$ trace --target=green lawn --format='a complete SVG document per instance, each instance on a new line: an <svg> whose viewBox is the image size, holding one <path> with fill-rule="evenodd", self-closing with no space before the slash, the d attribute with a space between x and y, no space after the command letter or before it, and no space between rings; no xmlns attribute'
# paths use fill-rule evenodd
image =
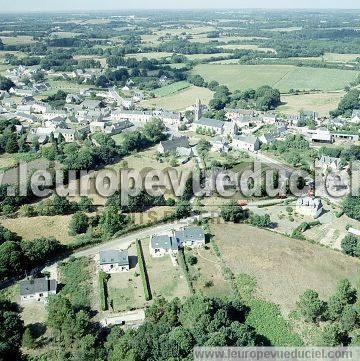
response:
<svg viewBox="0 0 360 361"><path fill-rule="evenodd" d="M189 87L191 85L186 81L181 81L173 83L164 86L154 91L155 96L160 97L166 96L177 92L185 89Z"/></svg>
<svg viewBox="0 0 360 361"><path fill-rule="evenodd" d="M192 73L201 75L208 81L216 80L220 83L228 86L231 90L240 89L256 88L263 85L269 85L279 89L281 92L286 92L292 89L309 90L313 89L326 90L337 90L342 89L348 84L355 79L359 72L350 70L330 69L321 68L299 67L288 65L245 65L229 64L225 65L221 64L200 64L193 69Z"/></svg>

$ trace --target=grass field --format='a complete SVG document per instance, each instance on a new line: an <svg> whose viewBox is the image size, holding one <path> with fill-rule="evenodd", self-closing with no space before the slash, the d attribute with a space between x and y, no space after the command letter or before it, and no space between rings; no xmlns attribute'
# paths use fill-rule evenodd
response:
<svg viewBox="0 0 360 361"><path fill-rule="evenodd" d="M263 85L269 85L279 89L281 92L286 92L292 89L309 90L313 89L326 90L337 90L342 89L348 84L355 79L359 72L347 70L317 68L303 67L299 67L288 65L240 65L230 64L226 65L216 64L200 64L193 69L192 73L201 75L208 81L215 80L222 84L226 85L232 90L239 89L256 88Z"/></svg>
<svg viewBox="0 0 360 361"><path fill-rule="evenodd" d="M74 238L68 235L68 228L71 216L66 215L64 216L46 216L30 217L32 218L25 217L2 219L0 222L3 226L16 233L24 239L27 240L32 240L36 238L43 237L54 237L63 244L69 244Z"/></svg>
<svg viewBox="0 0 360 361"><path fill-rule="evenodd" d="M155 108L164 108L173 111L179 111L183 110L192 105L195 104L196 100L200 99L203 104L207 104L212 98L212 93L209 89L194 86L190 86L190 87L171 95L159 98L151 99L141 102L142 107Z"/></svg>
<svg viewBox="0 0 360 361"><path fill-rule="evenodd" d="M13 36L7 37L1 36L1 38L4 44L7 45L19 45L30 44L34 42L34 40L32 36L18 35L20 36Z"/></svg>
<svg viewBox="0 0 360 361"><path fill-rule="evenodd" d="M272 232L245 225L226 224L226 232L224 232L224 226L215 224L210 227L224 259L235 274L246 273L256 278L258 283L257 291L255 295L279 305L286 314L293 309L299 296L308 288L315 289L319 294L321 298L328 297L334 290L338 281L343 278L348 278L354 282L358 279L360 263L357 259L348 257L338 252L303 241L288 238Z"/></svg>
<svg viewBox="0 0 360 361"><path fill-rule="evenodd" d="M196 54L186 55L187 59L190 60L204 60L212 58L216 58L225 56L229 56L231 54L229 53L216 53L212 54Z"/></svg>
<svg viewBox="0 0 360 361"><path fill-rule="evenodd" d="M183 297L189 295L189 291L184 276L180 267L178 266L174 266L169 256L165 256L160 258L151 258L149 250L149 239L142 241L142 245L145 261L150 283L151 292L153 297L161 296L167 299L171 299L175 297Z"/></svg>
<svg viewBox="0 0 360 361"><path fill-rule="evenodd" d="M360 54L348 54L330 53L325 53L323 57L325 61L332 62L350 62L354 61L358 58L360 57Z"/></svg>
<svg viewBox="0 0 360 361"><path fill-rule="evenodd" d="M308 110L310 109L316 112L321 116L325 116L329 115L329 111L336 109L337 106L340 100L346 92L341 91L339 92L325 92L308 94L290 95L283 95L281 98L283 105L282 105L276 109L282 113L289 114L293 114L301 111L302 110Z"/></svg>
<svg viewBox="0 0 360 361"><path fill-rule="evenodd" d="M172 55L172 53L166 52L150 52L148 53L142 53L128 54L124 56L127 58L134 58L138 60L141 60L142 58L155 59L159 59L168 57Z"/></svg>
<svg viewBox="0 0 360 361"><path fill-rule="evenodd" d="M238 49L255 50L266 52L277 52L272 48L263 48L253 44L231 44L227 45L224 45L218 46L224 49L229 49L234 50Z"/></svg>
<svg viewBox="0 0 360 361"><path fill-rule="evenodd" d="M167 96L174 93L178 92L185 89L189 87L190 85L191 84L186 81L181 81L170 84L169 84L155 90L154 93L156 97L160 97Z"/></svg>
<svg viewBox="0 0 360 361"><path fill-rule="evenodd" d="M202 248L200 249L186 250L185 253L194 255L197 259L197 263L194 265L189 265L189 272L193 280L193 285L196 291L208 296L215 297L220 297L231 293L231 289L229 283L224 280L222 273L220 264L218 259L211 248L212 247L207 247L207 249Z"/></svg>

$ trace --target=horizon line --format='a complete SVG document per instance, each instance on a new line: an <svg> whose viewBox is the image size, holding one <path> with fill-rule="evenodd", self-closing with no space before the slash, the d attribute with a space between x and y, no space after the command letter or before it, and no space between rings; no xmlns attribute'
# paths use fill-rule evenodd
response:
<svg viewBox="0 0 360 361"><path fill-rule="evenodd" d="M281 10L285 11L298 10L304 10L308 11L317 10L327 11L332 10L349 11L356 11L360 10L360 5L358 8L354 8L322 7L258 7L248 8L250 7L238 8L223 8L219 7L209 8L134 8L122 9L118 8L110 9L79 9L67 10L63 9L45 10L4 10L6 11L0 10L0 14L15 13L21 14L28 13L60 13L83 12L119 12L148 11L202 11L229 10L233 11L246 10Z"/></svg>

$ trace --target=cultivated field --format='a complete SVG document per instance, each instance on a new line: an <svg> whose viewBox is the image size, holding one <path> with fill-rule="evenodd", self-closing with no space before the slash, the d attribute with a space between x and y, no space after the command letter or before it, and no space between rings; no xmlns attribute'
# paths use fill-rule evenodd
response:
<svg viewBox="0 0 360 361"><path fill-rule="evenodd" d="M147 53L142 53L128 54L124 56L127 58L134 58L138 60L140 60L144 58L153 59L159 59L168 57L172 55L172 53L164 52L149 52Z"/></svg>
<svg viewBox="0 0 360 361"><path fill-rule="evenodd" d="M181 81L170 84L169 84L155 90L154 91L155 96L158 97L168 96L169 95L180 91L185 89L189 87L190 85L191 84L186 81Z"/></svg>
<svg viewBox="0 0 360 361"><path fill-rule="evenodd" d="M357 280L360 264L359 260L345 256L339 252L306 242L293 239L268 231L244 225L226 224L226 232L224 232L224 225L212 225L211 230L226 262L235 274L245 273L255 277L258 283L257 292L258 296L280 305L283 311L287 313L293 309L298 298L307 288L315 289L322 298L327 297L333 292L338 281L343 278L348 278L353 282Z"/></svg>
<svg viewBox="0 0 360 361"><path fill-rule="evenodd" d="M254 50L266 52L271 52L275 53L276 52L275 49L271 48L264 48L254 44L231 44L227 45L221 45L220 47L224 49L228 49L233 50L239 49Z"/></svg>
<svg viewBox="0 0 360 361"><path fill-rule="evenodd" d="M212 98L212 93L209 89L194 86L190 86L190 87L171 95L159 98L151 99L141 102L142 107L155 108L162 108L167 109L173 111L179 111L183 110L192 105L195 104L196 100L200 99L203 104L207 104Z"/></svg>
<svg viewBox="0 0 360 361"><path fill-rule="evenodd" d="M30 44L34 42L34 40L32 36L18 35L20 36L9 36L11 37L1 36L1 38L2 40L5 45L19 45Z"/></svg>
<svg viewBox="0 0 360 361"><path fill-rule="evenodd" d="M286 92L291 89L308 90L314 89L325 90L337 90L342 89L348 84L355 79L359 72L349 70L329 69L303 67L299 67L288 65L240 65L230 64L226 65L218 64L200 64L193 69L193 74L198 74L204 77L208 81L215 80L222 84L226 85L232 90L241 89L256 88L263 85L269 85L279 89L281 92Z"/></svg>
<svg viewBox="0 0 360 361"><path fill-rule="evenodd" d="M277 111L287 114L293 114L301 111L302 110L310 110L317 112L321 116L328 116L330 111L336 109L337 106L340 100L346 92L340 91L338 92L326 92L306 94L292 95L283 95L281 98L283 105L277 108Z"/></svg>

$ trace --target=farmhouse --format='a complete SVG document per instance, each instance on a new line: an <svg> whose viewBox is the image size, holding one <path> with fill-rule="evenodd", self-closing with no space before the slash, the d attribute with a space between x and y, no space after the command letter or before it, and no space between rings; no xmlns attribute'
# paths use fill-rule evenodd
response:
<svg viewBox="0 0 360 361"><path fill-rule="evenodd" d="M203 230L201 227L189 226L190 227L185 227L178 231L174 231L174 235L177 240L179 247L200 247L205 245L205 235Z"/></svg>
<svg viewBox="0 0 360 361"><path fill-rule="evenodd" d="M99 265L102 270L107 273L114 273L130 271L129 270L130 267L129 264L128 250L104 250L99 252Z"/></svg>
<svg viewBox="0 0 360 361"><path fill-rule="evenodd" d="M31 278L20 282L20 293L21 301L35 300L38 301L46 299L50 294L56 294L57 288L57 284L56 280L45 278Z"/></svg>
<svg viewBox="0 0 360 361"><path fill-rule="evenodd" d="M296 211L301 214L307 216L314 218L314 219L317 218L322 214L323 210L323 206L320 198L315 198L307 196L306 197L302 197L298 198L296 205Z"/></svg>
<svg viewBox="0 0 360 361"><path fill-rule="evenodd" d="M252 136L236 135L238 136L234 136L232 144L233 144L233 147L241 150L256 151L260 149L260 143L259 138Z"/></svg>
<svg viewBox="0 0 360 361"><path fill-rule="evenodd" d="M167 254L174 254L178 252L178 243L175 237L167 235L153 235L150 239L149 247L150 253L152 257L161 257Z"/></svg>

